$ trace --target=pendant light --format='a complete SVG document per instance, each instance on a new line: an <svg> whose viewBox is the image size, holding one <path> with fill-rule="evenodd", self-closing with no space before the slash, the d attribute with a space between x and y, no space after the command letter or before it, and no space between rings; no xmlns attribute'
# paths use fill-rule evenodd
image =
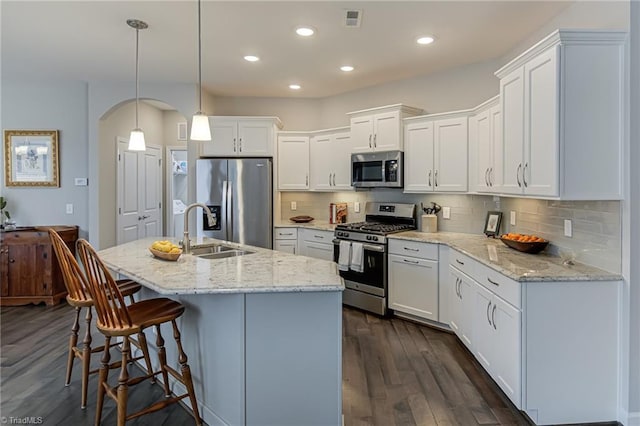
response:
<svg viewBox="0 0 640 426"><path fill-rule="evenodd" d="M191 140L200 141L211 141L211 135L208 116L202 111L202 82L201 39L201 1L198 0L198 73L199 95L199 106L198 111L193 115L190 137Z"/></svg>
<svg viewBox="0 0 640 426"><path fill-rule="evenodd" d="M139 62L139 31L148 28L148 24L143 21L135 19L129 19L125 22L132 28L136 29L136 58L135 81L136 89L135 120L135 127L130 134L128 149L134 151L146 151L146 146L143 130L139 128L138 120L139 98L139 80L138 76Z"/></svg>

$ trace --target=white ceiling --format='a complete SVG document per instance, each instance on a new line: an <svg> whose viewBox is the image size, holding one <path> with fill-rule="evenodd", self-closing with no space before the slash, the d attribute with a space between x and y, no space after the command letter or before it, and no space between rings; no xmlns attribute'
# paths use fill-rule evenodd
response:
<svg viewBox="0 0 640 426"><path fill-rule="evenodd" d="M262 2L202 0L203 87L213 95L276 97L325 97L390 81L413 77L502 56L554 16L571 5L571 1L347 1L315 1ZM195 0L165 1L16 1L0 1L2 78L133 81L135 69L135 31L126 25L126 18L146 20L150 28L140 32L140 80L151 82L197 82L197 4ZM362 24L360 28L346 28L343 24L344 9L362 9ZM294 30L301 23L317 28L317 35L306 39L295 35ZM415 37L430 33L438 39L430 46L418 46ZM259 55L261 62L249 63L242 58L248 54ZM356 69L347 75L338 69L343 64L353 65ZM287 86L294 82L302 85L302 90L292 92Z"/></svg>

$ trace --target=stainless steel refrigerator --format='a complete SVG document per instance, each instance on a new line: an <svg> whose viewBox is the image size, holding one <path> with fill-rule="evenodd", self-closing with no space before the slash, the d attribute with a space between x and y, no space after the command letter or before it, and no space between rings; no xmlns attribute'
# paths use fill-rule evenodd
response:
<svg viewBox="0 0 640 426"><path fill-rule="evenodd" d="M273 211L272 160L268 158L217 159L197 159L196 178L196 199L210 208L217 220L214 226L209 226L202 209L197 209L197 235L210 237L233 242L267 248L272 248Z"/></svg>

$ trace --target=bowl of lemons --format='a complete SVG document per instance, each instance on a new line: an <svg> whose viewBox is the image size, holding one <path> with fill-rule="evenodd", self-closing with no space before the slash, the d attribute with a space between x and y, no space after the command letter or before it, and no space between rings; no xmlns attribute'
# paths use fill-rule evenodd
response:
<svg viewBox="0 0 640 426"><path fill-rule="evenodd" d="M176 245L167 240L160 240L154 242L149 248L150 252L156 257L164 260L175 261L179 258L182 253L182 251L179 246Z"/></svg>
<svg viewBox="0 0 640 426"><path fill-rule="evenodd" d="M501 236L501 239L504 244L516 250L527 253L535 254L545 249L549 242L549 241L537 236L514 233L509 233Z"/></svg>

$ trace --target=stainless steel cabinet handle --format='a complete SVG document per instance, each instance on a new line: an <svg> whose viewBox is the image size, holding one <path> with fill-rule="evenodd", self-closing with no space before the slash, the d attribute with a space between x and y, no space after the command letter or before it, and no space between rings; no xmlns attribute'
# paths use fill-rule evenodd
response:
<svg viewBox="0 0 640 426"><path fill-rule="evenodd" d="M241 152L242 152L242 138L239 138L238 147L239 148L238 151Z"/></svg>
<svg viewBox="0 0 640 426"><path fill-rule="evenodd" d="M492 284L496 286L499 286L500 284L494 281L489 278L486 279Z"/></svg>
<svg viewBox="0 0 640 426"><path fill-rule="evenodd" d="M236 146L236 138L233 138L233 151L235 152L237 151Z"/></svg>
<svg viewBox="0 0 640 426"><path fill-rule="evenodd" d="M306 184L308 187L309 183L309 177L310 176L306 175Z"/></svg>
<svg viewBox="0 0 640 426"><path fill-rule="evenodd" d="M431 179L432 172L433 171L429 170L428 177L428 186L430 187L432 186Z"/></svg>
<svg viewBox="0 0 640 426"><path fill-rule="evenodd" d="M403 259L403 262L414 264L418 264L420 262L418 261L414 261L406 259Z"/></svg>
<svg viewBox="0 0 640 426"><path fill-rule="evenodd" d="M528 167L528 163L525 163L525 165L523 169L522 177L523 183L525 187L525 189L528 185L527 181L526 180L526 171Z"/></svg>
<svg viewBox="0 0 640 426"><path fill-rule="evenodd" d="M314 235L314 238L320 239L324 239L324 236L320 235L316 235L318 234Z"/></svg>
<svg viewBox="0 0 640 426"><path fill-rule="evenodd" d="M334 172L333 174L333 186L336 186L335 178L336 174Z"/></svg>
<svg viewBox="0 0 640 426"><path fill-rule="evenodd" d="M461 288L462 281L460 278L456 278L456 291L460 299L462 299Z"/></svg>
<svg viewBox="0 0 640 426"><path fill-rule="evenodd" d="M373 144L374 148L377 147L377 134L374 134Z"/></svg>
<svg viewBox="0 0 640 426"><path fill-rule="evenodd" d="M464 265L464 262L463 262L458 259L456 259L456 262L461 265Z"/></svg>
<svg viewBox="0 0 640 426"><path fill-rule="evenodd" d="M492 317L491 315L493 327L496 331L497 329L495 319L495 314L497 305L494 304L492 311Z"/></svg>
<svg viewBox="0 0 640 426"><path fill-rule="evenodd" d="M520 179L520 173L522 166L521 162L518 166L517 171L517 183L519 187L523 187L522 186Z"/></svg>
<svg viewBox="0 0 640 426"><path fill-rule="evenodd" d="M369 138L369 147L372 148L372 136L370 133Z"/></svg>
<svg viewBox="0 0 640 426"><path fill-rule="evenodd" d="M491 301L489 301L487 308L486 314L488 321L489 325L491 325L490 313Z"/></svg>
<svg viewBox="0 0 640 426"><path fill-rule="evenodd" d="M438 170L435 170L434 175L434 183L435 187L438 187Z"/></svg>
<svg viewBox="0 0 640 426"><path fill-rule="evenodd" d="M488 178L489 168L487 168L485 172L485 183L487 187L491 186L489 184Z"/></svg>
<svg viewBox="0 0 640 426"><path fill-rule="evenodd" d="M291 236L294 234L292 233L280 233L280 235L285 236Z"/></svg>
<svg viewBox="0 0 640 426"><path fill-rule="evenodd" d="M329 173L329 184L331 187L331 173Z"/></svg>
<svg viewBox="0 0 640 426"><path fill-rule="evenodd" d="M491 187L493 186L493 182L492 178L493 168L491 168L493 167L489 168L489 175L488 173L489 180L488 178L489 182L489 186Z"/></svg>
<svg viewBox="0 0 640 426"><path fill-rule="evenodd" d="M403 247L404 249L405 250L417 252L420 250L418 249L416 249L408 247Z"/></svg>

